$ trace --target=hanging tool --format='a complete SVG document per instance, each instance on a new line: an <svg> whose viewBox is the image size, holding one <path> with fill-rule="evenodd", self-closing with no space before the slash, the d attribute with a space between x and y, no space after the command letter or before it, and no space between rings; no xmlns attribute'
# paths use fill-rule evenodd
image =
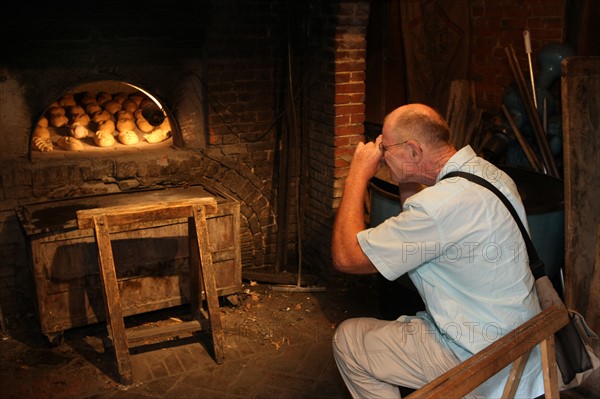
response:
<svg viewBox="0 0 600 399"><path fill-rule="evenodd" d="M514 122L510 113L505 105L501 105L502 112L504 113L505 117L511 128L531 166L534 170L538 172L542 172L542 167L535 153L531 148L526 140Z"/></svg>
<svg viewBox="0 0 600 399"><path fill-rule="evenodd" d="M531 56L532 51L531 46L530 33L527 29L523 33L524 37L525 47L528 59L529 69L531 82L532 92L533 101L536 109L539 109L537 102L535 82L534 77L532 65Z"/></svg>
<svg viewBox="0 0 600 399"><path fill-rule="evenodd" d="M545 169L545 173L555 177L560 178L556 164L551 152L547 139L547 135L543 129L539 114L534 104L529 91L526 86L525 80L521 71L519 68L517 59L514 50L512 46L507 46L505 49L511 69L515 78L522 100L524 104L528 119L533 129L536 141L542 157L541 158L542 165Z"/></svg>

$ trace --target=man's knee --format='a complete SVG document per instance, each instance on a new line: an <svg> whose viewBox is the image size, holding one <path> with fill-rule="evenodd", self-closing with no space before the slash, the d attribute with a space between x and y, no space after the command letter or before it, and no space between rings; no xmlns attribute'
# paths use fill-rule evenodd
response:
<svg viewBox="0 0 600 399"><path fill-rule="evenodd" d="M349 343L352 339L354 335L353 332L355 330L355 326L356 320L352 319L347 319L340 324L336 329L332 341L334 353L339 353L341 352L348 353L349 349L351 346Z"/></svg>

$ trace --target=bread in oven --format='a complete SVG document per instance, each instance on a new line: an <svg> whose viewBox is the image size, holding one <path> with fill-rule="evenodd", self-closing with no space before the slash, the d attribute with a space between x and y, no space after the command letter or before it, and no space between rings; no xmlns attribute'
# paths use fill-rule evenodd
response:
<svg viewBox="0 0 600 399"><path fill-rule="evenodd" d="M117 135L117 139L123 144L126 145L131 145L136 144L139 142L139 138L136 132L132 130L124 130Z"/></svg>
<svg viewBox="0 0 600 399"><path fill-rule="evenodd" d="M62 148L69 151L81 151L84 149L83 144L80 140L70 136L61 136L56 142L57 145Z"/></svg>
<svg viewBox="0 0 600 399"><path fill-rule="evenodd" d="M116 141L112 133L109 133L106 131L99 130L94 134L93 139L94 142L97 146L102 147L109 147L115 144Z"/></svg>
<svg viewBox="0 0 600 399"><path fill-rule="evenodd" d="M170 137L170 131L168 131L161 129L157 128L150 133L144 134L143 136L145 140L149 143L160 143L160 142L164 141Z"/></svg>

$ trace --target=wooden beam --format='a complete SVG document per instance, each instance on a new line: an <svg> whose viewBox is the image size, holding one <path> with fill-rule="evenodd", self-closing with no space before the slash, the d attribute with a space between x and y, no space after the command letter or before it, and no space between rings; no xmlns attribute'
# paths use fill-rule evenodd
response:
<svg viewBox="0 0 600 399"><path fill-rule="evenodd" d="M126 330L127 342L129 347L137 347L147 345L156 342L163 342L170 338L177 338L182 335L189 334L204 330L209 329L208 321L191 320L189 321L161 326L143 327L134 330L130 329Z"/></svg>
<svg viewBox="0 0 600 399"><path fill-rule="evenodd" d="M553 305L548 308L524 324L518 327L473 356L442 375L430 383L409 395L408 398L417 399L461 398L476 388L492 376L510 364L568 323L569 319L568 312L564 306Z"/></svg>
<svg viewBox="0 0 600 399"><path fill-rule="evenodd" d="M512 367L503 392L502 398L513 398L517 390L524 370L531 351L527 351L524 355L520 356L517 360L513 362Z"/></svg>
<svg viewBox="0 0 600 399"><path fill-rule="evenodd" d="M556 361L556 356L554 340L554 336L551 335L541 343L542 368L544 379L545 399L560 399L558 384L556 382L558 379L558 375Z"/></svg>
<svg viewBox="0 0 600 399"><path fill-rule="evenodd" d="M600 79L600 57L569 57L561 62L561 89L563 132L563 148L565 195L565 236L564 301L567 308L576 310L583 315L592 330L600 332L600 312L597 301L600 296L600 279L597 275L600 271L594 271L595 265L597 230L600 219L600 208L597 201L600 196L600 187L597 183L600 179Z"/></svg>
<svg viewBox="0 0 600 399"><path fill-rule="evenodd" d="M600 301L600 293L598 289L600 286L600 222L597 226L597 231L595 247L595 259L592 271L591 283L588 298L588 304L589 304L586 315L590 326L600 326L600 310L597 305Z"/></svg>
<svg viewBox="0 0 600 399"><path fill-rule="evenodd" d="M118 372L122 383L127 385L133 383L133 373L127 343L126 333L116 273L109 231L109 227L105 215L100 214L92 216L92 220L98 249L99 264L105 307L107 324L114 349Z"/></svg>
<svg viewBox="0 0 600 399"><path fill-rule="evenodd" d="M159 202L155 204L134 205L128 205L100 208L81 210L77 211L77 221L79 229L84 229L93 228L93 218L98 215L106 215L107 222L112 226L118 226L146 222L149 220L163 220L187 218L192 216L192 206L197 205L203 205L209 208L206 214L211 214L217 212L217 205L216 200L212 197L197 198L174 201Z"/></svg>
<svg viewBox="0 0 600 399"><path fill-rule="evenodd" d="M199 255L200 265L191 266L201 271L201 279L205 294L213 344L215 360L220 365L224 359L224 333L220 315L216 278L216 274L210 250L209 235L206 220L205 208L201 205L193 206L193 217L192 219L195 224L195 236L193 237L196 241L193 250L198 252Z"/></svg>

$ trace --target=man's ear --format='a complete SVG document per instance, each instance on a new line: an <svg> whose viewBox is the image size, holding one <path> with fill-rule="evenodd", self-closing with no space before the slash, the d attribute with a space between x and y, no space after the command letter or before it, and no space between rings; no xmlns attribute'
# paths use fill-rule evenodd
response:
<svg viewBox="0 0 600 399"><path fill-rule="evenodd" d="M412 160L416 162L420 162L422 155L420 147L413 142L409 141L407 144L409 149L409 153Z"/></svg>

